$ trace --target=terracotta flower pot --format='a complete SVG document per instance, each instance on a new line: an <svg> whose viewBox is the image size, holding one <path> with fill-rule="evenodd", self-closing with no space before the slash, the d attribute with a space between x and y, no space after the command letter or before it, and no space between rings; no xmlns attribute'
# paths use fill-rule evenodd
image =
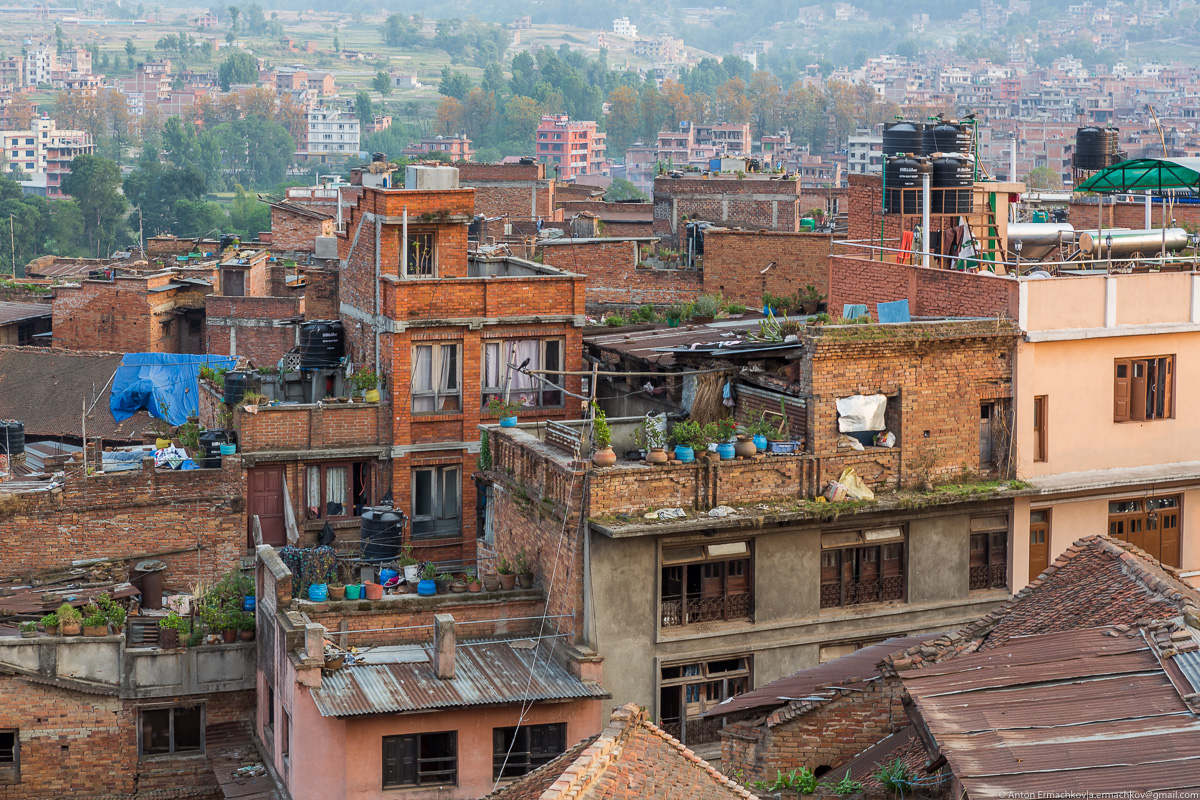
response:
<svg viewBox="0 0 1200 800"><path fill-rule="evenodd" d="M593 454L592 459L593 464L598 467L608 467L613 465L617 462L617 457L611 446L597 451Z"/></svg>
<svg viewBox="0 0 1200 800"><path fill-rule="evenodd" d="M238 633L237 629L229 629L223 630L222 634L223 640L226 644L231 644L237 642Z"/></svg>
<svg viewBox="0 0 1200 800"><path fill-rule="evenodd" d="M498 577L499 585L501 590L506 591L512 590L515 587L517 575L513 574L500 574Z"/></svg>
<svg viewBox="0 0 1200 800"><path fill-rule="evenodd" d="M669 460L669 456L664 449L651 449L646 456L646 462L652 464L661 464L665 463Z"/></svg>
<svg viewBox="0 0 1200 800"><path fill-rule="evenodd" d="M467 587L470 592L475 593L480 593L483 589L483 582L479 580L472 580L467 582Z"/></svg>
<svg viewBox="0 0 1200 800"><path fill-rule="evenodd" d="M498 575L494 573L484 574L482 581L484 588L489 592L494 592L500 590L500 580Z"/></svg>
<svg viewBox="0 0 1200 800"><path fill-rule="evenodd" d="M179 647L179 631L173 628L160 628L159 641L160 647L164 649L173 649Z"/></svg>
<svg viewBox="0 0 1200 800"><path fill-rule="evenodd" d="M241 641L250 641L254 640L255 636L255 630L252 629L248 630L239 630L238 634Z"/></svg>
<svg viewBox="0 0 1200 800"><path fill-rule="evenodd" d="M467 592L467 583L463 581L453 581L449 587L449 591L453 593L463 593Z"/></svg>
<svg viewBox="0 0 1200 800"><path fill-rule="evenodd" d="M83 635L86 637L100 637L108 635L108 628L107 624L102 626L83 626Z"/></svg>
<svg viewBox="0 0 1200 800"><path fill-rule="evenodd" d="M75 636L80 635L82 628L81 623L75 622L77 623L61 623L60 626L63 636Z"/></svg>
<svg viewBox="0 0 1200 800"><path fill-rule="evenodd" d="M526 589L532 588L534 583L534 573L522 573L517 575L517 581L521 588Z"/></svg>
<svg viewBox="0 0 1200 800"><path fill-rule="evenodd" d="M382 599L383 593L383 588L381 584L367 582L364 586L365 596L367 600L378 600Z"/></svg>
<svg viewBox="0 0 1200 800"><path fill-rule="evenodd" d="M59 626L46 626L45 630L48 636L57 636L59 633Z"/></svg>
<svg viewBox="0 0 1200 800"><path fill-rule="evenodd" d="M341 586L329 585L328 590L328 596L330 600L341 600L345 599L345 585Z"/></svg>
<svg viewBox="0 0 1200 800"><path fill-rule="evenodd" d="M741 457L749 457L757 454L757 448L753 440L747 437L739 437L735 445L735 455Z"/></svg>

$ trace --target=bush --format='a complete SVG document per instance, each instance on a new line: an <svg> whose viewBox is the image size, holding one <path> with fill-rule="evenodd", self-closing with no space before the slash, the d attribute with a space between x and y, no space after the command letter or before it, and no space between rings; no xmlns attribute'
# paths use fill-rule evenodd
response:
<svg viewBox="0 0 1200 800"><path fill-rule="evenodd" d="M610 327L620 327L626 325L627 323L626 319L619 315L613 315L606 318L606 325Z"/></svg>
<svg viewBox="0 0 1200 800"><path fill-rule="evenodd" d="M886 789L893 793L904 796L914 791L918 787L916 775L901 761L897 759L881 767L874 775L875 779Z"/></svg>

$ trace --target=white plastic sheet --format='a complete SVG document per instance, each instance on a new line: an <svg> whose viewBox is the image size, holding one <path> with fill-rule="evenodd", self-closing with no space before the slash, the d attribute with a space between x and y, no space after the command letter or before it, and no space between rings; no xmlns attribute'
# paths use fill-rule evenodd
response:
<svg viewBox="0 0 1200 800"><path fill-rule="evenodd" d="M840 432L844 433L864 431L878 431L885 428L886 396L881 394L873 395L856 395L836 400L836 406L839 417L838 422Z"/></svg>

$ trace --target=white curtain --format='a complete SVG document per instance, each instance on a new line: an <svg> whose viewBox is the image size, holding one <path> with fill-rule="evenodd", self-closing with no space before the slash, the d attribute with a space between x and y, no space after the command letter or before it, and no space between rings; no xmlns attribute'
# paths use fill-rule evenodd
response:
<svg viewBox="0 0 1200 800"><path fill-rule="evenodd" d="M457 389L457 345L442 345L440 349L440 373L437 388L442 395L439 404L439 410L450 411L458 411L457 397L455 393Z"/></svg>
<svg viewBox="0 0 1200 800"><path fill-rule="evenodd" d="M320 468L315 466L309 466L306 472L306 486L305 497L306 506L309 511L310 518L316 518L320 516L322 500L321 495L321 485Z"/></svg>
<svg viewBox="0 0 1200 800"><path fill-rule="evenodd" d="M524 405L534 406L539 404L537 400L540 383L532 376L513 370L511 374L510 389L510 398L515 394L520 395L515 398ZM520 340L515 343L515 352L510 363L520 365L528 359L527 369L533 370L541 369L541 340Z"/></svg>
<svg viewBox="0 0 1200 800"><path fill-rule="evenodd" d="M431 396L418 396L418 393L433 391L432 362L433 347L428 345L414 347L414 359L412 385L413 399L413 412L430 412L435 411L435 399Z"/></svg>
<svg viewBox="0 0 1200 800"><path fill-rule="evenodd" d="M337 516L346 514L347 494L347 469L343 467L331 467L326 469L326 499L327 503L326 510L328 516Z"/></svg>
<svg viewBox="0 0 1200 800"><path fill-rule="evenodd" d="M501 342L485 342L484 347L484 364L483 387L502 391L503 387L501 380L500 364L501 358Z"/></svg>

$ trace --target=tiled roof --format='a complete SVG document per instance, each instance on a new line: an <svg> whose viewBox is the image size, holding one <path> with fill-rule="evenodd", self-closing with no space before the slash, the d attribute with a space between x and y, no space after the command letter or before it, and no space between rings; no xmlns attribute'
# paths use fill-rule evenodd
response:
<svg viewBox="0 0 1200 800"><path fill-rule="evenodd" d="M756 800L754 795L728 778L647 719L646 713L630 702L614 711L610 723L597 737L577 745L571 752L488 796L489 800L692 800Z"/></svg>
<svg viewBox="0 0 1200 800"><path fill-rule="evenodd" d="M15 419L25 423L27 437L81 436L83 407L92 407L87 419L87 434L113 440L142 441L142 433L151 429L151 418L143 410L119 424L114 420L109 405L110 391L109 384L123 357L118 353L51 350L45 348L0 347L0 419Z"/></svg>
<svg viewBox="0 0 1200 800"><path fill-rule="evenodd" d="M0 301L0 324L6 325L21 321L52 316L52 306L48 304L28 303Z"/></svg>
<svg viewBox="0 0 1200 800"><path fill-rule="evenodd" d="M1178 578L1174 570L1158 563L1153 557L1134 546L1102 534L1080 538L1030 584L999 609L953 633L884 659L896 671L917 668L956 656L999 647L1015 637L1083 629L1110 625L1147 626L1148 621L1172 619L1184 615L1200 619L1200 593Z"/></svg>

